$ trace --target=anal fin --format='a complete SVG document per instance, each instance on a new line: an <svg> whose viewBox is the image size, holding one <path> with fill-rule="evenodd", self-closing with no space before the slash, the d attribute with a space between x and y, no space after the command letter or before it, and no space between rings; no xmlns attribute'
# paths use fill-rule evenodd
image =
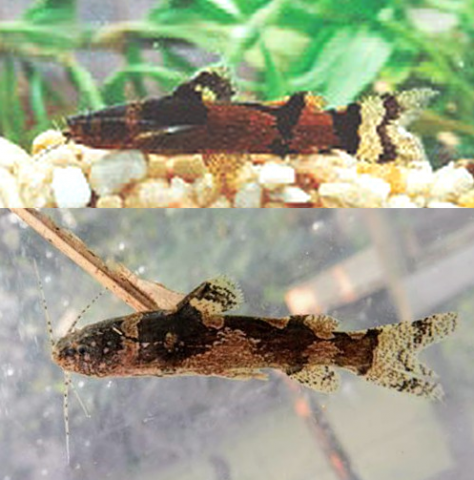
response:
<svg viewBox="0 0 474 480"><path fill-rule="evenodd" d="M338 390L340 382L339 375L329 366L318 365L316 366L306 366L296 372L287 373L291 379L295 380L304 385L317 391L327 393L332 393Z"/></svg>

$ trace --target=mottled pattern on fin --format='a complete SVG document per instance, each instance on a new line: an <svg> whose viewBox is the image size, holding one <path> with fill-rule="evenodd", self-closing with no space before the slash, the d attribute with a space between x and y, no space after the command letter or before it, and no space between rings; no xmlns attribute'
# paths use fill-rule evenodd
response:
<svg viewBox="0 0 474 480"><path fill-rule="evenodd" d="M442 387L437 383L433 381L425 380L422 378L411 376L404 372L393 370L387 372L382 376L377 379L376 383L379 385L394 389L400 392L408 393L434 400L438 400L442 398L444 394Z"/></svg>
<svg viewBox="0 0 474 480"><path fill-rule="evenodd" d="M301 317L304 324L311 329L316 336L322 339L330 339L334 337L333 332L338 329L339 322L335 318L328 315L307 315Z"/></svg>
<svg viewBox="0 0 474 480"><path fill-rule="evenodd" d="M201 284L183 299L177 306L178 311L189 306L199 311L204 316L219 315L238 306L242 302L243 298L242 294L239 288L235 283L225 276L222 276L206 281Z"/></svg>
<svg viewBox="0 0 474 480"><path fill-rule="evenodd" d="M406 90L395 94L397 100L400 107L400 123L405 126L414 120L420 113L438 93L436 91L429 88L421 88L417 89Z"/></svg>
<svg viewBox="0 0 474 480"><path fill-rule="evenodd" d="M419 361L415 354L409 351L405 350L399 353L398 358L399 362L404 366L406 370L416 376L422 376L427 377L438 378L438 376L435 372L425 365Z"/></svg>
<svg viewBox="0 0 474 480"><path fill-rule="evenodd" d="M245 154L221 153L203 154L203 160L209 172L213 176L215 188L219 191L224 192L226 196L231 197L235 194L242 184L242 175L245 174L245 167L250 160L249 155Z"/></svg>
<svg viewBox="0 0 474 480"><path fill-rule="evenodd" d="M408 163L425 159L423 147L419 139L405 130L405 126L418 116L421 111L437 92L427 88L423 89L414 89L398 93L386 94L379 96L369 96L360 102L361 123L358 129L359 144L356 154L358 158L371 162L385 162L395 160Z"/></svg>
<svg viewBox="0 0 474 480"><path fill-rule="evenodd" d="M435 374L417 359L418 352L424 348L444 338L456 329L457 313L452 313L436 314L411 323L407 322L393 325L388 325L375 329L379 332L378 337L378 343L373 355L373 362L371 367L364 376L368 380L380 385L392 388L396 390L434 399L442 398L443 392L441 387L435 380Z"/></svg>
<svg viewBox="0 0 474 480"><path fill-rule="evenodd" d="M222 67L211 67L200 71L189 81L182 84L175 89L173 95L188 99L196 96L205 102L229 102L235 93L235 91L230 80L229 74L226 68Z"/></svg>
<svg viewBox="0 0 474 480"><path fill-rule="evenodd" d="M359 141L359 145L356 153L358 158L371 162L377 162L379 158L383 153L384 147L377 132L377 128L381 123L385 113L385 109L383 104L383 100L378 96L369 96L360 103L361 122L358 131Z"/></svg>
<svg viewBox="0 0 474 480"><path fill-rule="evenodd" d="M306 386L320 392L329 393L335 392L339 387L339 376L333 369L327 366L304 366L300 371L288 373L288 376L292 379L296 380Z"/></svg>
<svg viewBox="0 0 474 480"><path fill-rule="evenodd" d="M327 104L327 103L323 97L315 95L308 93L305 98L305 101L306 107L311 109L312 111L317 112L323 111Z"/></svg>

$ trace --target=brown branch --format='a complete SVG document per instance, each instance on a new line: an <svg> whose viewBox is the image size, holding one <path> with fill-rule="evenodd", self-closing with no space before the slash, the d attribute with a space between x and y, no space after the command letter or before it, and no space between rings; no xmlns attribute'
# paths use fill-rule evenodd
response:
<svg viewBox="0 0 474 480"><path fill-rule="evenodd" d="M297 415L302 417L319 444L331 468L339 480L360 480L361 477L356 473L351 461L350 456L344 448L324 411L313 396L307 396L303 391L303 387L291 380L285 375L283 378L285 384L294 400L294 408Z"/></svg>
<svg viewBox="0 0 474 480"><path fill-rule="evenodd" d="M160 284L140 279L123 265L117 265L113 267L107 266L104 261L88 248L86 244L69 231L55 224L53 220L36 209L24 208L11 208L10 210L14 213L56 248L67 256L90 275L136 311L146 311L173 308L184 295L170 290Z"/></svg>

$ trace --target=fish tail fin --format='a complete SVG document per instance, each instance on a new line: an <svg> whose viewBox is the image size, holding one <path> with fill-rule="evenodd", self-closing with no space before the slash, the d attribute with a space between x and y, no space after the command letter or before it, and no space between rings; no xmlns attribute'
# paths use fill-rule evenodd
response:
<svg viewBox="0 0 474 480"><path fill-rule="evenodd" d="M421 350L451 334L456 329L457 319L457 313L451 313L436 314L410 323L406 322L392 325L388 325L374 329L377 333L377 345L373 353L373 359L371 367L361 375L367 380L376 384L423 397L433 399L440 399L443 395L443 389L436 380L436 374L416 357Z"/></svg>
<svg viewBox="0 0 474 480"><path fill-rule="evenodd" d="M406 131L405 127L418 116L436 94L434 90L427 88L420 88L394 93L389 93L379 96L368 96L359 103L360 124L358 128L358 137L359 141L356 154L358 158L371 162L383 163L395 160L407 163L425 160L425 155L421 141L415 136Z"/></svg>

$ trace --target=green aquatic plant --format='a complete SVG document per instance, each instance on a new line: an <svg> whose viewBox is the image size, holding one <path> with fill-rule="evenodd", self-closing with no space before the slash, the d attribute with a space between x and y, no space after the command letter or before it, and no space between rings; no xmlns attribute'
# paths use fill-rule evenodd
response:
<svg viewBox="0 0 474 480"><path fill-rule="evenodd" d="M474 123L472 117L474 106L474 53L471 47L474 28L474 6L473 2L432 0L342 0L338 2L323 0L170 0L150 3L150 8L139 21L123 21L105 24L89 24L80 20L77 0L37 0L18 20L0 22L0 134L20 143L26 143L40 131L50 126L53 120L78 110L92 109L152 94L158 89L166 92L209 61L222 61L236 73L238 87L258 99L271 100L299 90L310 90L322 94L331 105L343 105L370 89L377 81L379 88L401 88L427 84L442 92L434 108L424 118L421 131L431 134L445 130L453 131L461 137L460 152L468 154L474 145ZM103 50L119 55L123 61L101 82L80 62L77 52ZM57 89L51 80L51 66L59 69L67 80ZM152 62L145 55L152 50L157 60Z"/></svg>

